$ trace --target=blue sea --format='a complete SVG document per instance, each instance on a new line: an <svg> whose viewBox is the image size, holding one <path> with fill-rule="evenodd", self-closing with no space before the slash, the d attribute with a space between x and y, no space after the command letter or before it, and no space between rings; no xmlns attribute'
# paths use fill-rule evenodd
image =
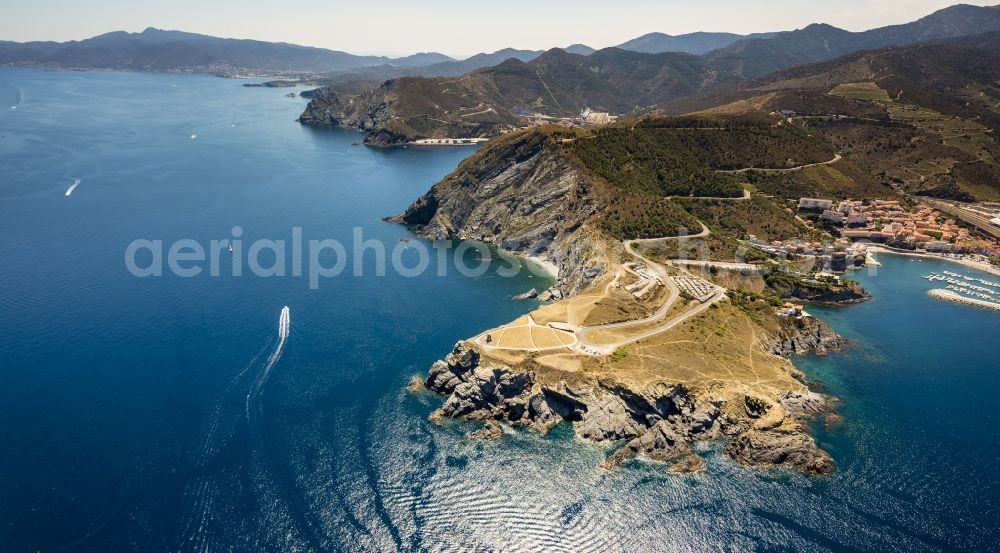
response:
<svg viewBox="0 0 1000 553"><path fill-rule="evenodd" d="M462 436L475 427L459 422L429 424L427 416L441 400L404 391L411 377L425 373L457 340L514 318L535 306L512 298L550 282L528 270L505 278L493 266L482 274L463 274L451 265L414 276L390 270L378 277L377 252L369 250L339 275L310 286L307 276L232 275L231 255L247 257L246 249L257 239L293 242L293 228L308 240L337 240L350 246L356 231L417 262L419 249L431 246L381 218L402 210L475 150L462 147L382 149L356 146L362 136L348 132L304 128L294 121L306 103L286 90L242 87L243 82L196 75L0 70L0 551L997 551L1000 536L1000 313L947 303L926 296L930 284L918 276L945 269L986 276L939 262L884 255L877 275L856 275L873 292L873 302L839 309L810 308L853 342L852 348L829 357L803 357L794 361L828 393L839 397L843 423L814 426L818 440L838 464L833 476L813 479L781 471L746 470L724 459L716 445L703 450L709 470L697 476L668 475L660 466L640 462L609 472L597 468L606 450L579 443L561 426L547 437L512 429L499 442L471 442ZM241 239L243 252L222 251L222 271L137 277L128 269L126 251L136 240L160 241L165 250L180 239L209 247L212 240ZM288 305L292 320L286 341L279 338L278 314ZM479 261L477 252L463 252L462 260ZM149 251L139 256L142 265L153 263Z"/></svg>

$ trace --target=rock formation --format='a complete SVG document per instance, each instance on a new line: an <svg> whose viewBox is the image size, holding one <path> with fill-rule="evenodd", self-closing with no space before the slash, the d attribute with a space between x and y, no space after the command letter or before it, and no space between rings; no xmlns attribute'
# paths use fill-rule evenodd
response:
<svg viewBox="0 0 1000 553"><path fill-rule="evenodd" d="M826 323L813 317L806 316L802 317L783 317L779 318L780 330L777 337L769 345L768 349L771 353L785 357L789 357L794 354L804 354L811 353L822 355L841 350L846 346L846 340L840 336Z"/></svg>
<svg viewBox="0 0 1000 553"><path fill-rule="evenodd" d="M573 382L543 383L530 371L520 371L498 363L485 362L481 353L471 344L459 342L448 356L431 367L425 384L430 390L447 396L443 406L432 414L432 419L452 418L485 421L488 425L470 437L494 439L501 433L496 421L504 421L544 431L559 423L570 423L580 439L599 444L621 444L602 465L611 468L637 455L650 460L675 464L675 470L685 472L700 470L703 466L691 449L691 443L731 437L725 452L739 462L753 466L780 465L814 474L826 474L832 470L832 462L827 454L820 450L793 413L813 412L822 408L822 395L790 395L778 403L749 396L742 398L715 398L708 393L691 390L682 385L657 384L638 392L612 382L581 380Z"/></svg>

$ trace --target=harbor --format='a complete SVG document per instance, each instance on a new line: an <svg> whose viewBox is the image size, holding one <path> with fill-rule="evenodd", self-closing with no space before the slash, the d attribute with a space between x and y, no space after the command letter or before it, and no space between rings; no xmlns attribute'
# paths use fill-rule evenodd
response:
<svg viewBox="0 0 1000 553"><path fill-rule="evenodd" d="M935 298L962 304L978 307L996 310L1000 311L1000 303L994 301L990 301L964 296L952 290L946 289L933 289L928 291L928 295Z"/></svg>
<svg viewBox="0 0 1000 553"><path fill-rule="evenodd" d="M931 289L928 294L936 298L963 304L1000 310L1000 283L945 270L940 273L933 272L920 277L931 282L942 282L947 285L943 288Z"/></svg>

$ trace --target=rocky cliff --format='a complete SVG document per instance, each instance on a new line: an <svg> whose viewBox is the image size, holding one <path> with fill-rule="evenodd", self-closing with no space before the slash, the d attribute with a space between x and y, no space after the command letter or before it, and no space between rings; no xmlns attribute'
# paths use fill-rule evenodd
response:
<svg viewBox="0 0 1000 553"><path fill-rule="evenodd" d="M691 448L693 443L729 437L725 453L737 461L750 466L783 466L813 474L826 474L832 470L832 460L805 431L799 415L818 412L825 407L824 397L808 392L786 393L776 401L751 395L715 395L709 390L693 390L681 384L656 383L643 390L635 390L612 381L584 379L573 381L546 382L531 371L519 370L488 360L470 343L459 343L448 356L431 367L425 384L428 389L447 396L443 406L432 414L432 421L447 417L485 422L485 428L472 437L497 438L501 433L498 420L544 431L559 423L571 423L577 435L587 441L616 447L602 466L611 468L637 455L652 460L671 464L672 470L685 472L702 469L704 462Z"/></svg>
<svg viewBox="0 0 1000 553"><path fill-rule="evenodd" d="M846 340L835 332L829 325L822 321L813 317L806 316L797 318L793 317L779 317L779 323L780 329L778 335L768 346L768 350L774 354L786 357L796 354L814 353L820 355L842 350L847 344Z"/></svg>
<svg viewBox="0 0 1000 553"><path fill-rule="evenodd" d="M609 243L587 224L601 208L591 191L592 182L569 156L563 155L557 142L542 131L525 131L499 138L466 160L452 173L415 202L402 214L391 219L415 228L421 235L431 239L457 238L484 241L519 255L543 257L559 268L559 289L568 296L588 287L604 270Z"/></svg>

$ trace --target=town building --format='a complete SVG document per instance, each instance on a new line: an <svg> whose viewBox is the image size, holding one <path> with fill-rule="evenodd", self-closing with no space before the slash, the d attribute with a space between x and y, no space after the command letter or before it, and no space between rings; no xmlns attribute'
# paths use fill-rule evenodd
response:
<svg viewBox="0 0 1000 553"><path fill-rule="evenodd" d="M832 200L812 198L799 198L798 209L801 211L821 211L828 210L834 205Z"/></svg>

